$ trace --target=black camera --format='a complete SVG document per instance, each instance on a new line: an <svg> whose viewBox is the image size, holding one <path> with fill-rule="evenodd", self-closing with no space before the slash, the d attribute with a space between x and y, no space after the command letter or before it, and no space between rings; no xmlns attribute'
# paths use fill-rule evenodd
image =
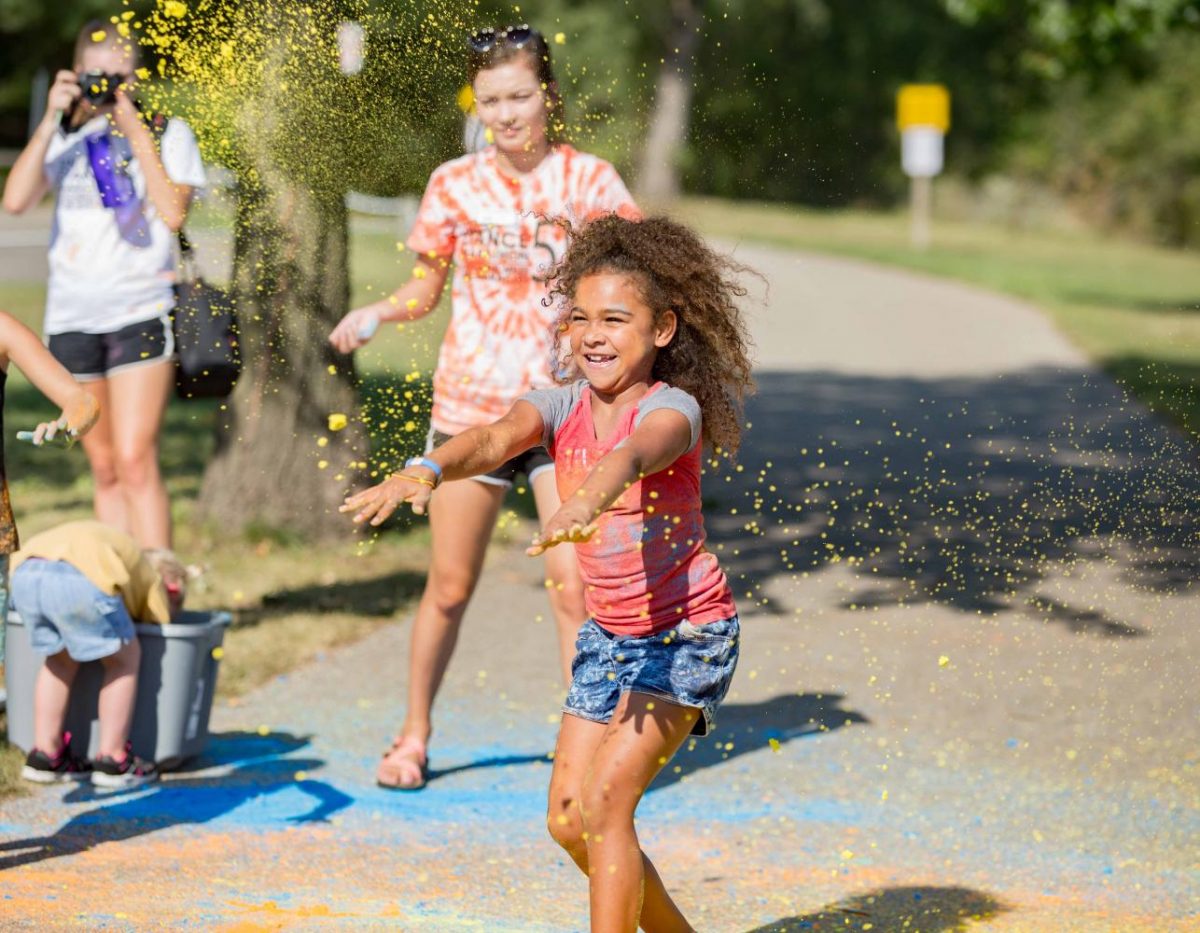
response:
<svg viewBox="0 0 1200 933"><path fill-rule="evenodd" d="M126 80L125 76L106 73L98 69L78 73L77 77L82 91L82 98L86 100L95 108L115 101L116 89Z"/></svg>

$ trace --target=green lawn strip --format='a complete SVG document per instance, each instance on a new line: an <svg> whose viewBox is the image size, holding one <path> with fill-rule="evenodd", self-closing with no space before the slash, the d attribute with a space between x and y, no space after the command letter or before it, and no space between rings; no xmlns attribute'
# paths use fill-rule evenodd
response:
<svg viewBox="0 0 1200 933"><path fill-rule="evenodd" d="M1200 261L1191 253L1072 230L1037 231L954 221L935 222L933 248L923 253L910 249L906 216L897 213L821 212L780 205L689 199L677 206L676 214L715 238L752 241L858 258L972 283L1028 300L1047 312L1062 332L1138 399L1196 437L1200 437L1200 403L1195 386L1200 372Z"/></svg>

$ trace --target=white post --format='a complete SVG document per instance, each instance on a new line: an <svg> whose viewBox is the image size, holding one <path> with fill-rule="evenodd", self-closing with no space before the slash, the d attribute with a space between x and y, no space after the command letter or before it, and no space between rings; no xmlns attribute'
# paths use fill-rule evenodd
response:
<svg viewBox="0 0 1200 933"><path fill-rule="evenodd" d="M913 248L919 251L928 250L931 240L932 190L932 180L930 176L913 176L910 181L910 242Z"/></svg>

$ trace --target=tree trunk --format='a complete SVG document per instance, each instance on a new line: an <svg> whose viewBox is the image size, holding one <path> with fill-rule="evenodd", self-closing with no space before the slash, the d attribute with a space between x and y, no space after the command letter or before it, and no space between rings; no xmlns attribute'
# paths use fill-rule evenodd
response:
<svg viewBox="0 0 1200 933"><path fill-rule="evenodd" d="M358 405L353 359L336 354L328 344L327 334L348 309L348 221L342 192L314 190L260 164L256 185L244 184L239 196L233 279L244 365L243 374L219 425L216 451L205 473L199 500L200 515L232 531L253 522L317 537L349 532L349 522L336 511L354 475L353 463L366 459L365 436L354 413ZM348 427L338 432L329 431L328 416L337 413L347 415Z"/></svg>
<svg viewBox="0 0 1200 933"><path fill-rule="evenodd" d="M699 30L703 17L697 0L671 0L671 23L665 38L665 52L656 85L654 102L638 175L639 196L647 202L668 202L680 194L680 156L688 133L693 86L694 56L700 40Z"/></svg>

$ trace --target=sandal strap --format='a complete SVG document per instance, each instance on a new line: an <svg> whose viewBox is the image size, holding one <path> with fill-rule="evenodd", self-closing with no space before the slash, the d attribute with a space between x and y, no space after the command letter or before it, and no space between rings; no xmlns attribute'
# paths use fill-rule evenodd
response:
<svg viewBox="0 0 1200 933"><path fill-rule="evenodd" d="M384 752L382 757L386 758L394 752L399 751L407 751L413 753L423 765L427 760L427 749L425 745L417 740L410 737L402 736L398 736L393 741L390 747Z"/></svg>

